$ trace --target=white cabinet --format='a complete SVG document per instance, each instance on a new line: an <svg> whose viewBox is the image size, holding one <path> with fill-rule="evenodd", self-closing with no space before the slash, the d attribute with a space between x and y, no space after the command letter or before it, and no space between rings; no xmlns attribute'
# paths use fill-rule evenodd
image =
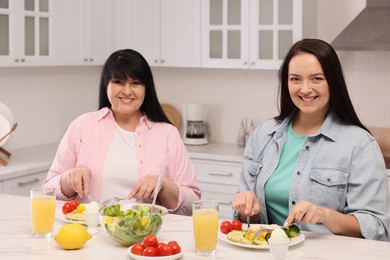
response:
<svg viewBox="0 0 390 260"><path fill-rule="evenodd" d="M116 4L116 0L54 0L53 3L61 12L57 14L54 20L56 29L54 33L55 41L53 45L54 50L58 55L56 60L59 65L102 65L108 57L115 49L115 44L113 40L114 30L114 22L117 17L115 13Z"/></svg>
<svg viewBox="0 0 390 260"><path fill-rule="evenodd" d="M2 191L0 193L4 193L9 194L25 196L30 196L30 192L31 188L39 186L41 186L47 175L47 171L42 171L44 172L39 172L28 174L24 176L20 176L15 178L8 179L1 182L2 187Z"/></svg>
<svg viewBox="0 0 390 260"><path fill-rule="evenodd" d="M117 44L117 49L123 49L127 48L136 50L142 54L151 66L184 67L200 67L200 1L196 0L152 0L148 1L140 0L118 0L116 13L118 13L115 27L116 34L113 39Z"/></svg>
<svg viewBox="0 0 390 260"><path fill-rule="evenodd" d="M239 163L228 162L212 160L205 160L191 159L196 169L197 178L202 194L202 199L207 200L215 200L219 202L219 213L221 219L227 219L231 220L233 218L232 199L237 190L241 169L241 164Z"/></svg>
<svg viewBox="0 0 390 260"><path fill-rule="evenodd" d="M53 42L53 18L55 11L50 0L0 0L0 66L14 67L15 66L38 66L53 65L54 59L52 46Z"/></svg>
<svg viewBox="0 0 390 260"><path fill-rule="evenodd" d="M202 0L202 21L201 30L202 42L201 67L236 68L267 69L278 69L286 53L294 42L301 39L302 35L302 0Z"/></svg>

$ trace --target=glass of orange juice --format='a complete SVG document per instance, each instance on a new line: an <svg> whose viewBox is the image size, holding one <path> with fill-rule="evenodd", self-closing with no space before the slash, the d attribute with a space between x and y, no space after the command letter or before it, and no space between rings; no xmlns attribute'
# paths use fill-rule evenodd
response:
<svg viewBox="0 0 390 260"><path fill-rule="evenodd" d="M31 188L31 207L32 225L32 229L33 237L37 237L44 238L51 237L54 223L54 219L56 207L56 200L55 193L54 189L48 188L39 187Z"/></svg>
<svg viewBox="0 0 390 260"><path fill-rule="evenodd" d="M194 235L196 255L209 256L215 255L217 242L218 226L219 210L219 206L218 202L214 201L197 201L193 203L193 219Z"/></svg>

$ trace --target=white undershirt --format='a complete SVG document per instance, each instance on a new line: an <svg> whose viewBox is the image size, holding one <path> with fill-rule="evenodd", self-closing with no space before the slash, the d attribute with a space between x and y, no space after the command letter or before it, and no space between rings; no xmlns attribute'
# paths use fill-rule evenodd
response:
<svg viewBox="0 0 390 260"><path fill-rule="evenodd" d="M138 175L135 145L135 133L123 129L116 125L116 130L112 141L109 150L104 166L102 175L101 190L100 201L103 201L114 196L125 198L130 193L131 189L139 179Z"/></svg>

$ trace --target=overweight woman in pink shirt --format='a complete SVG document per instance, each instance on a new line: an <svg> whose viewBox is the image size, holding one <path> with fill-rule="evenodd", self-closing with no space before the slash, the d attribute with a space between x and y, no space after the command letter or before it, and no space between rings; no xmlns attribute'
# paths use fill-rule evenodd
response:
<svg viewBox="0 0 390 260"><path fill-rule="evenodd" d="M200 198L200 192L196 179L194 167L189 158L185 147L176 128L171 124L164 113L158 100L151 70L146 60L137 51L126 49L114 52L107 60L103 68L100 82L99 105L99 111L83 114L71 123L58 148L55 158L43 186L55 188L57 193L57 198L63 200L77 199L83 202L87 201L85 194L91 193L102 201L113 196L124 197L151 202L159 174L163 171L164 177L158 197L158 203L168 208L171 213L188 215L192 213L192 203Z"/></svg>

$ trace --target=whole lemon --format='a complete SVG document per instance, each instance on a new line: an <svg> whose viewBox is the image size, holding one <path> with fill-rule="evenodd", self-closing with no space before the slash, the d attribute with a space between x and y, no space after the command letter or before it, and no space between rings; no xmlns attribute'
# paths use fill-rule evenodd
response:
<svg viewBox="0 0 390 260"><path fill-rule="evenodd" d="M55 236L54 239L58 244L58 245L64 249L78 249L84 246L84 244L93 236L87 232L87 230L83 225L79 224L72 224L74 223L70 224L63 225Z"/></svg>

